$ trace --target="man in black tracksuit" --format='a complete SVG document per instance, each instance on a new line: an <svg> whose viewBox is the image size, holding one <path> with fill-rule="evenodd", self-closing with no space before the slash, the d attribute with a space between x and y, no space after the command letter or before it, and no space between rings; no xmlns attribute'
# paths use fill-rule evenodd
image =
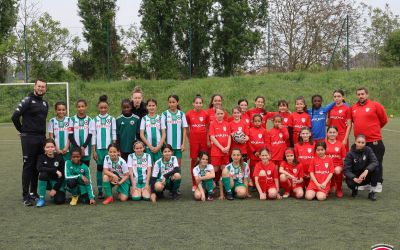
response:
<svg viewBox="0 0 400 250"><path fill-rule="evenodd" d="M38 172L36 167L38 156L44 153L43 146L45 140L46 126L46 122L48 111L48 103L42 99L47 89L47 83L42 80L36 80L34 87L34 91L22 100L12 116L12 120L16 129L19 131L21 140L23 157L22 184L23 194L22 192L24 205L29 206L33 204L37 197Z"/></svg>

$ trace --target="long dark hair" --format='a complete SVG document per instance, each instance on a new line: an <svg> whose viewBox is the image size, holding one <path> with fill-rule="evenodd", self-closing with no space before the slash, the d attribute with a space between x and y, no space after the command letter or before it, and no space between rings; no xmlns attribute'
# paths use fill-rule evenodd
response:
<svg viewBox="0 0 400 250"><path fill-rule="evenodd" d="M208 165L210 162L210 154L209 156L208 152L204 151L200 151L198 155L198 159L195 165L195 166L199 166L201 159L205 154L208 158Z"/></svg>
<svg viewBox="0 0 400 250"><path fill-rule="evenodd" d="M235 151L239 151L239 152L241 156L239 163L241 171L242 172L244 173L245 172L244 165L245 165L242 152L241 151L239 148L233 148L231 151L232 154L234 150Z"/></svg>
<svg viewBox="0 0 400 250"><path fill-rule="evenodd" d="M300 101L302 101L304 104L303 112L307 112L307 105L304 97L302 96L298 96L295 101L295 102Z"/></svg>
<svg viewBox="0 0 400 250"><path fill-rule="evenodd" d="M314 112L314 106L313 102L315 98L320 98L321 100L321 105L322 107L322 103L323 99L321 95L317 94L316 94L312 96L311 99L312 106L311 119L313 118Z"/></svg>
<svg viewBox="0 0 400 250"><path fill-rule="evenodd" d="M213 94L210 101L209 108L213 108L213 101L216 96L218 96L222 99L220 100L223 101L223 99L222 95L218 94Z"/></svg>
<svg viewBox="0 0 400 250"><path fill-rule="evenodd" d="M178 95L174 95L173 93L173 95L169 95L167 100L170 100L168 99L172 98L176 100L178 104L177 107L178 110L181 110L181 108L179 104L179 99Z"/></svg>

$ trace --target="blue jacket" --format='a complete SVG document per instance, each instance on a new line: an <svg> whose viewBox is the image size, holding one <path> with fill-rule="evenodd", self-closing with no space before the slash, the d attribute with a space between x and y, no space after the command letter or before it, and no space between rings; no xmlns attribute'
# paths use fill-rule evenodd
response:
<svg viewBox="0 0 400 250"><path fill-rule="evenodd" d="M328 112L335 106L335 102L332 102L325 106L322 106L318 109L314 109L312 108L307 110L309 115L311 119L312 129L311 127L313 138L314 139L324 139L326 136L326 121Z"/></svg>

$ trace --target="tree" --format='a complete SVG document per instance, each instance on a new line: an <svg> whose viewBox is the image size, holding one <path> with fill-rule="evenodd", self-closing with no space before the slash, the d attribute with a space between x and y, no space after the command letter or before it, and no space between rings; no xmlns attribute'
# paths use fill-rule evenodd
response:
<svg viewBox="0 0 400 250"><path fill-rule="evenodd" d="M214 6L214 24L212 48L213 58L213 66L216 74L225 76L232 75L242 69L246 60L253 56L258 48L261 44L263 32L266 24L266 18L267 0L218 0Z"/></svg>
<svg viewBox="0 0 400 250"><path fill-rule="evenodd" d="M11 43L11 39L12 31L17 22L18 0L2 0L0 3L0 62L0 82L4 82L6 79L7 71L9 64L8 60L7 55L10 51Z"/></svg>
<svg viewBox="0 0 400 250"><path fill-rule="evenodd" d="M383 65L386 66L399 66L400 64L400 29L393 31L387 38L380 54L380 58Z"/></svg>
<svg viewBox="0 0 400 250"><path fill-rule="evenodd" d="M119 37L115 26L116 4L116 0L78 0L79 15L82 19L81 21L84 26L83 36L88 44L88 53L95 64L95 76L98 78L104 78L108 76L108 73L112 73L112 77L116 79L119 78L122 73L122 57L121 53L122 49L119 43Z"/></svg>

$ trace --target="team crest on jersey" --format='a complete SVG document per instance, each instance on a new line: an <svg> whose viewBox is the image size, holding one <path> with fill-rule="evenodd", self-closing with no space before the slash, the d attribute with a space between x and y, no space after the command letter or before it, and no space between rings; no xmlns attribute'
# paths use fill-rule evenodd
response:
<svg viewBox="0 0 400 250"><path fill-rule="evenodd" d="M271 175L271 171L269 169L267 172L267 175Z"/></svg>
<svg viewBox="0 0 400 250"><path fill-rule="evenodd" d="M130 124L133 125L136 123L134 121L130 121Z"/></svg>
<svg viewBox="0 0 400 250"><path fill-rule="evenodd" d="M363 161L367 160L366 159L366 155L363 156Z"/></svg>
<svg viewBox="0 0 400 250"><path fill-rule="evenodd" d="M310 149L309 147L307 150L308 153L311 153L312 151L311 147Z"/></svg>
<svg viewBox="0 0 400 250"><path fill-rule="evenodd" d="M335 147L335 151L338 152L339 152L339 147Z"/></svg>
<svg viewBox="0 0 400 250"><path fill-rule="evenodd" d="M306 122L306 118L301 118L301 120L304 124Z"/></svg>
<svg viewBox="0 0 400 250"><path fill-rule="evenodd" d="M59 162L57 161L55 161L54 164L55 167L58 167L59 166Z"/></svg>
<svg viewBox="0 0 400 250"><path fill-rule="evenodd" d="M327 168L329 167L329 163L326 163L324 164L326 169Z"/></svg>
<svg viewBox="0 0 400 250"><path fill-rule="evenodd" d="M297 173L297 169L293 169L293 173L297 174L295 173Z"/></svg>
<svg viewBox="0 0 400 250"><path fill-rule="evenodd" d="M284 119L285 124L288 120L288 118L284 118Z"/></svg>
<svg viewBox="0 0 400 250"><path fill-rule="evenodd" d="M176 118L176 120L181 120L181 115L177 115Z"/></svg>
<svg viewBox="0 0 400 250"><path fill-rule="evenodd" d="M365 111L368 112L370 111L370 108L366 108Z"/></svg>
<svg viewBox="0 0 400 250"><path fill-rule="evenodd" d="M342 113L343 111L341 109L337 112Z"/></svg>
<svg viewBox="0 0 400 250"><path fill-rule="evenodd" d="M283 134L281 133L279 133L279 137L282 138L283 136Z"/></svg>
<svg viewBox="0 0 400 250"><path fill-rule="evenodd" d="M84 173L84 169L80 169L80 172L83 173Z"/></svg>
<svg viewBox="0 0 400 250"><path fill-rule="evenodd" d="M258 138L262 139L260 138L262 138L262 134L258 134Z"/></svg>
<svg viewBox="0 0 400 250"><path fill-rule="evenodd" d="M223 130L226 131L226 127L224 125Z"/></svg>
<svg viewBox="0 0 400 250"><path fill-rule="evenodd" d="M43 105L46 107L47 106L46 102L43 101Z"/></svg>
<svg viewBox="0 0 400 250"><path fill-rule="evenodd" d="M66 122L64 126L65 127L69 127L69 122Z"/></svg>
<svg viewBox="0 0 400 250"><path fill-rule="evenodd" d="M242 131L242 127L238 127L238 131Z"/></svg>
<svg viewBox="0 0 400 250"><path fill-rule="evenodd" d="M203 122L204 118L203 117L199 117L200 122Z"/></svg>
<svg viewBox="0 0 400 250"><path fill-rule="evenodd" d="M107 124L110 124L111 122L110 118L109 120L106 121Z"/></svg>
<svg viewBox="0 0 400 250"><path fill-rule="evenodd" d="M319 114L322 115L323 115L323 111L320 111Z"/></svg>
<svg viewBox="0 0 400 250"><path fill-rule="evenodd" d="M249 123L249 119L246 119L246 123Z"/></svg>
<svg viewBox="0 0 400 250"><path fill-rule="evenodd" d="M88 121L86 119L84 122L84 125L88 125Z"/></svg>
<svg viewBox="0 0 400 250"><path fill-rule="evenodd" d="M32 103L36 103L36 101L32 100Z"/></svg>

